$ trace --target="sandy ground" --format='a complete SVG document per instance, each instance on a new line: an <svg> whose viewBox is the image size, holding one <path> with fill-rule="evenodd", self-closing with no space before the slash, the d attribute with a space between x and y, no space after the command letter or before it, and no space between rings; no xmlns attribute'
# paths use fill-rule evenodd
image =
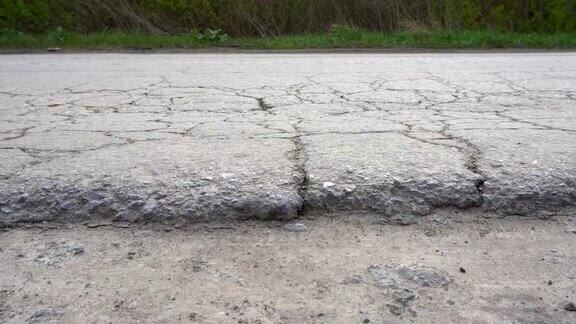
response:
<svg viewBox="0 0 576 324"><path fill-rule="evenodd" d="M77 225L49 225L25 228L6 229L0 233L0 322L12 323L31 322L124 323L151 322L286 323L384 323L407 322L510 323L575 323L576 315L566 303L576 302L576 213L570 212L550 219L522 218L492 218L471 212L443 211L424 218L409 226L384 224L373 218L346 214L312 217L289 223L267 222L212 223L180 228L165 228L158 225L105 226L93 228Z"/></svg>

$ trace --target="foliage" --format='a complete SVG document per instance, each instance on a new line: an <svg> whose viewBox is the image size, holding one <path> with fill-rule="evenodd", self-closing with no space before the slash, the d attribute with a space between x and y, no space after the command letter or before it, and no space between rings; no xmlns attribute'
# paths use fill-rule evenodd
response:
<svg viewBox="0 0 576 324"><path fill-rule="evenodd" d="M364 31L360 33L343 31L338 26L329 33L291 36L263 37L228 38L220 42L209 42L190 35L156 35L137 33L115 32L96 32L88 34L82 34L71 32L36 34L29 34L18 32L0 33L0 48L30 49L35 48L45 49L50 47L95 49L106 48L136 48L140 49L169 48L188 48L212 46L229 46L237 48L262 49L338 48L392 48L396 47L409 48L576 48L576 33L517 33L486 31L446 31L385 33Z"/></svg>
<svg viewBox="0 0 576 324"><path fill-rule="evenodd" d="M333 24L330 29L330 34L335 40L339 41L343 41L356 40L361 39L365 32L365 31L357 27L345 24Z"/></svg>
<svg viewBox="0 0 576 324"><path fill-rule="evenodd" d="M221 41L224 34L236 36L272 36L324 32L328 30L339 37L357 37L358 33L351 30L345 31L337 28L355 26L366 30L392 32L414 27L419 29L462 30L482 30L533 32L576 32L576 0L136 0L0 0L0 30L10 30L31 33L43 33L60 27L67 31L88 32L119 30L157 34L184 34L191 30L205 30L211 42ZM221 30L215 36L211 31Z"/></svg>
<svg viewBox="0 0 576 324"><path fill-rule="evenodd" d="M202 33L198 32L195 30L192 31L192 36L198 40L202 42L212 43L212 44L216 43L220 43L224 42L228 39L228 35L223 33L221 29L207 29Z"/></svg>

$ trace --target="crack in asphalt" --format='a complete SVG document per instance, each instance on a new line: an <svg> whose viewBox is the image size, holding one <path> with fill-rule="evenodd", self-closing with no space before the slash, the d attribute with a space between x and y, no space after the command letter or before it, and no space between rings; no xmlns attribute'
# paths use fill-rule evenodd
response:
<svg viewBox="0 0 576 324"><path fill-rule="evenodd" d="M505 114L505 111L495 111L495 114L498 116L511 121L525 124L537 127L540 129L544 129L549 130L567 132L576 132L576 129L574 130L546 125L531 121L513 117Z"/></svg>
<svg viewBox="0 0 576 324"><path fill-rule="evenodd" d="M273 106L267 104L264 100L264 98L257 98L258 104L260 108L260 110L267 112L274 107L271 107Z"/></svg>
<svg viewBox="0 0 576 324"><path fill-rule="evenodd" d="M294 169L297 175L296 179L297 183L296 189L298 194L302 201L302 206L298 211L298 215L302 216L306 214L308 208L307 203L307 198L309 182L309 178L307 169L306 164L307 160L306 149L304 144L302 140L302 136L298 125L303 121L301 120L296 123L292 125L296 131L296 135L290 138L294 146L293 155L292 159L294 164Z"/></svg>
<svg viewBox="0 0 576 324"><path fill-rule="evenodd" d="M304 216L308 209L311 183L307 166L309 151L304 143L319 135L338 135L397 134L421 143L458 150L462 157L462 167L478 177L473 181L481 200L479 204L468 208L481 207L484 199L484 183L489 180L485 172L490 166L483 164L483 149L470 138L457 134L458 131L489 130L475 125L479 121L490 122L497 130L521 130L532 129L571 133L575 133L576 129L548 125L538 122L539 118L511 117L509 113L546 104L552 99L571 103L576 102L576 91L546 90L530 90L525 86L506 77L504 72L484 73L492 80L457 82L425 70L424 77L390 78L384 75L370 76L363 81L333 83L320 81L327 74L317 73L304 75L302 82L283 86L225 87L219 86L177 85L166 76L155 77L159 81L124 89L99 88L83 90L92 83L84 82L41 95L0 91L5 100L24 100L10 108L2 109L3 115L0 120L10 125L0 129L0 150L20 150L32 158L33 162L24 163L9 174L0 174L0 179L10 181L35 165L88 152L102 151L143 142L164 141L156 137L167 135L216 140L285 139L291 141L294 149L289 153L295 178L295 190L303 202L297 213ZM67 148L65 142L60 149L48 149L42 142L42 135L66 133L104 134L101 145ZM359 118L365 121L378 120L389 124L371 124L358 129L314 130L314 123L330 117ZM124 129L113 129L108 123L127 116L134 117L133 124L152 123L158 126L139 130L128 121ZM471 127L456 124L462 119L456 113L475 113ZM423 81L430 82L429 86L412 88L410 83ZM531 127L504 127L507 121ZM99 116L116 116L109 120L98 120ZM94 129L81 129L84 125L92 125ZM248 131L241 130L244 125L251 127ZM186 68L181 73L191 73ZM482 87L490 88L483 92ZM35 140L26 141L33 136Z"/></svg>

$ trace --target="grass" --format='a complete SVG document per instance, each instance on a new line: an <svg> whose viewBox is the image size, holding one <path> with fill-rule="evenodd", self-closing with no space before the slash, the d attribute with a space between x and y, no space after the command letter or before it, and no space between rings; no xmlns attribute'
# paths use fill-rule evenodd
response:
<svg viewBox="0 0 576 324"><path fill-rule="evenodd" d="M429 48L433 49L450 48L462 49L519 48L561 48L565 49L576 48L576 33L506 33L487 31L450 31L400 32L388 34L351 29L344 30L333 30L329 33L265 38L258 37L240 38L227 38L216 42L200 39L192 35L155 35L121 32L102 32L86 34L63 32L55 32L37 35L9 32L0 33L0 49L42 49L56 47L67 49L128 49L189 48L230 47L244 49L284 49L349 48Z"/></svg>

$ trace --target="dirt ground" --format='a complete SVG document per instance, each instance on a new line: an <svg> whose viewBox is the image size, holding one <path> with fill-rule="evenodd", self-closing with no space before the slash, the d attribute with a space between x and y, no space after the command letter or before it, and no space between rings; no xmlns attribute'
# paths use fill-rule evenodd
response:
<svg viewBox="0 0 576 324"><path fill-rule="evenodd" d="M385 224L375 218L359 215L316 216L290 223L265 222L215 223L195 225L184 228L165 228L158 225L103 226L61 225L45 225L26 228L4 229L0 234L0 322L12 323L31 322L121 323L152 322L287 323L386 323L405 322L512 323L576 323L576 313L569 303L576 301L576 213L570 212L548 219L506 217L502 219L461 211L442 211L408 226Z"/></svg>

